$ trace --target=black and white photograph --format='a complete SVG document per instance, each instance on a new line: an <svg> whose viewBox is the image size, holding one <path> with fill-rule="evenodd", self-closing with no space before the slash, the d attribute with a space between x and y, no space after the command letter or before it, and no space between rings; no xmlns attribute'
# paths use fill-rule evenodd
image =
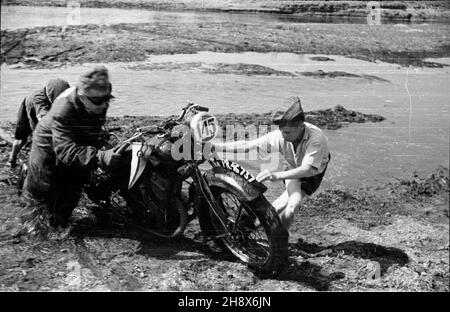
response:
<svg viewBox="0 0 450 312"><path fill-rule="evenodd" d="M0 293L81 293L106 292L166 294L165 306L184 311L227 310L276 310L282 302L276 295L313 293L449 292L450 16L450 1L178 0L1 0L0 161Z"/></svg>

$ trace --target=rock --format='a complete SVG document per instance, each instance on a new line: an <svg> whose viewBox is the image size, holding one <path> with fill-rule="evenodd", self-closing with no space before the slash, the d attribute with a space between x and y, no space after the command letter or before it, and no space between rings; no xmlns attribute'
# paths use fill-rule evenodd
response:
<svg viewBox="0 0 450 312"><path fill-rule="evenodd" d="M323 62L328 61L332 61L334 62L335 60L331 58L322 56L313 56L315 57L310 57L311 60L315 61L319 61Z"/></svg>

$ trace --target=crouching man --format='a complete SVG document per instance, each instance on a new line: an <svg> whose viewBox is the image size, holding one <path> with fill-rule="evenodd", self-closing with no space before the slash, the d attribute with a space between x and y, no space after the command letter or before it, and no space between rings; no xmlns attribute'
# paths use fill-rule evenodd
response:
<svg viewBox="0 0 450 312"><path fill-rule="evenodd" d="M44 87L35 91L28 96L24 98L19 108L17 118L15 133L15 139L13 143L11 152L9 157L8 164L12 168L16 166L17 157L21 149L27 142L28 138L32 133L36 127L37 123L47 114L56 98L64 91L70 87L68 82L64 80L56 78L48 81Z"/></svg>
<svg viewBox="0 0 450 312"><path fill-rule="evenodd" d="M58 97L48 114L40 120L34 132L29 160L28 173L24 183L23 195L28 207L32 208L30 214L25 218L25 230L30 234L40 236L47 236L47 234L56 234L58 238L64 238L70 233L72 226L69 219L81 196L82 188L91 171L99 166L105 169L121 157L121 151L108 150L100 151L100 138L110 100L112 97L108 71L104 66L99 66L82 75L77 86L68 89Z"/></svg>
<svg viewBox="0 0 450 312"><path fill-rule="evenodd" d="M330 157L327 138L319 128L305 121L305 117L299 97L291 97L278 109L272 114L272 123L279 126L279 130L274 131L254 140L223 143L214 143L213 148L218 152L247 153L254 149L277 151L281 153L285 160L285 171L271 171L265 170L259 173L256 178L259 182L284 180L286 191L272 203L278 214L285 229L288 230L294 220L294 216L300 207L304 198L313 194L319 187L326 170Z"/></svg>

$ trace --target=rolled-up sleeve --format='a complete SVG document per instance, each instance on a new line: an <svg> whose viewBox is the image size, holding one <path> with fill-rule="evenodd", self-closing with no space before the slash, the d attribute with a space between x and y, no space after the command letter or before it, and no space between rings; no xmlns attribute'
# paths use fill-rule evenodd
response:
<svg viewBox="0 0 450 312"><path fill-rule="evenodd" d="M302 162L302 166L305 165L309 165L317 169L319 173L323 172L328 161L329 150L328 149L326 140L323 138L321 139L317 138L308 143Z"/></svg>

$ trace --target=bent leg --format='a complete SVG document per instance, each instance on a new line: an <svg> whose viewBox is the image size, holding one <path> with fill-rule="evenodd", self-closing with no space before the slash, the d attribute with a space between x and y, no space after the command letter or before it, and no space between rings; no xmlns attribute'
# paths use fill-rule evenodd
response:
<svg viewBox="0 0 450 312"><path fill-rule="evenodd" d="M33 132L30 126L25 104L25 99L21 104L18 111L15 132L14 137L15 141L13 142L13 146L9 158L9 162L13 167L16 162L17 156L20 150L27 141L28 136Z"/></svg>
<svg viewBox="0 0 450 312"><path fill-rule="evenodd" d="M52 226L62 226L64 227L68 225L72 212L77 205L81 196L81 186L75 185L67 185L67 186L56 189L54 196L52 196L49 202L49 206L52 217L51 222Z"/></svg>
<svg viewBox="0 0 450 312"><path fill-rule="evenodd" d="M278 198L272 202L272 205L275 209L278 212L282 211L286 206L288 203L289 197L286 189Z"/></svg>
<svg viewBox="0 0 450 312"><path fill-rule="evenodd" d="M8 161L12 167L16 165L17 157L18 154L25 142L25 140L21 140L15 139L12 145L12 148Z"/></svg>
<svg viewBox="0 0 450 312"><path fill-rule="evenodd" d="M282 224L287 231L293 222L295 214L300 207L302 202L306 195L306 193L301 190L301 185L298 180L294 179L295 180L286 180L286 193L288 197L287 203L284 209L281 209L278 211Z"/></svg>

